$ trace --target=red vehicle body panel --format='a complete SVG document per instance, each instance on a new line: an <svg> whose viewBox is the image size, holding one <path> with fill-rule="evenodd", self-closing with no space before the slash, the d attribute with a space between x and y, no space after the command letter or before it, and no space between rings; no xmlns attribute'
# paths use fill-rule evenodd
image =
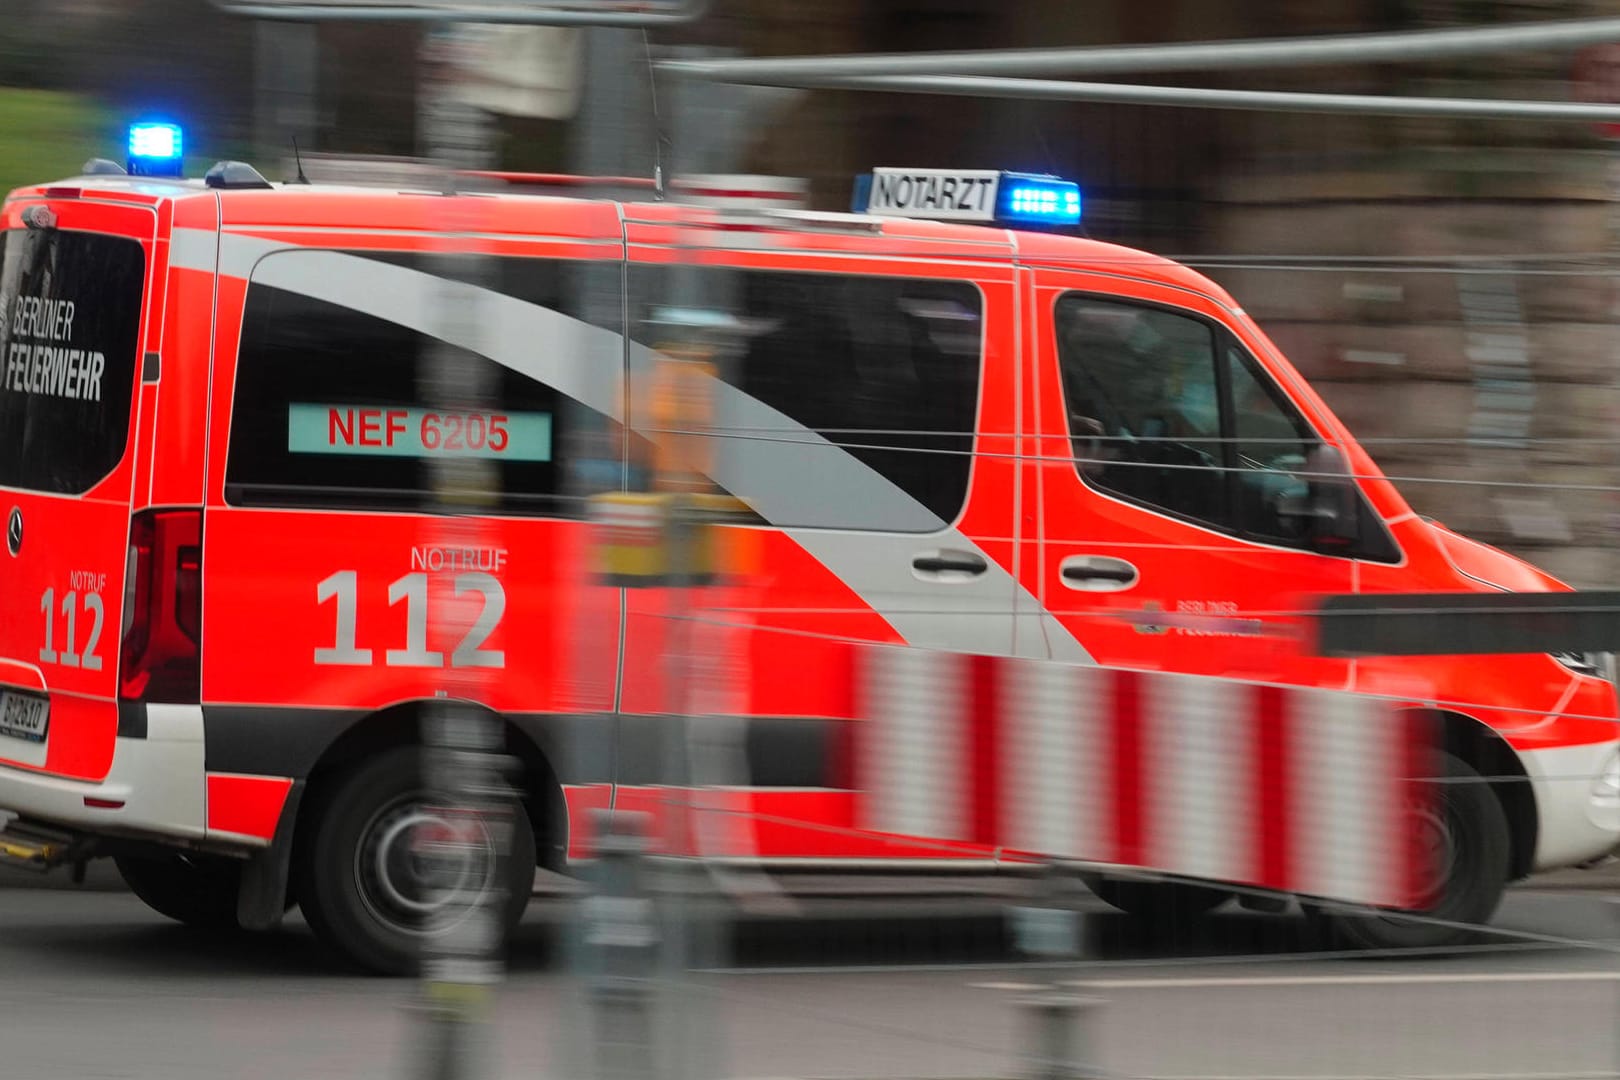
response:
<svg viewBox="0 0 1620 1080"><path fill-rule="evenodd" d="M856 830L841 722L853 716L847 641L894 642L1371 691L1452 709L1497 731L1518 751L1613 745L1615 694L1604 681L1577 677L1546 657L1328 660L1307 653L1303 613L1320 593L1478 591L1481 565L1501 566L1419 520L1327 406L1217 285L1166 259L1086 240L917 221L858 222L833 216L734 228L720 214L678 206L519 196L463 200L449 229L444 197L427 193L311 188L215 192L196 185L81 181L70 198L26 188L5 204L3 226L16 230L25 207L45 203L72 229L139 237L149 263L141 349L160 358L137 385L127 452L106 479L76 498L0 490L51 538L0 562L0 587L14 608L0 624L0 683L51 694L51 730L44 759L32 760L0 738L0 765L89 782L107 777L118 741L117 642L130 514L150 508L200 507L203 513L201 703L208 746L205 830L225 842L264 843L274 834L288 789L350 725L371 714L441 695L453 683L444 666L385 661L412 632L413 604L427 605L426 652L451 657L461 645L434 621L461 580L433 560L436 519L413 511L252 507L228 498L226 484L249 280L288 251L444 257L458 252L637 267L688 266L965 283L982 299L981 370L967 499L942 535L970 544L992 564L991 584L960 592L970 608L895 615L919 591L909 561L938 538L897 533L845 538L789 527L757 526L758 566L736 580L689 594L607 585L591 575L591 528L582 520L537 514L483 518L474 568L495 578L505 607L481 647L505 658L498 677L479 681L479 701L534 734L556 720L615 726L620 750L690 704L690 686L664 665L675 632L698 634L731 673L702 711L769 723L820 754L816 783L746 783L722 796L741 827L722 831L722 854L745 858L854 859L989 857L987 850ZM1339 449L1400 554L1396 562L1367 561L1245 540L1102 493L1077 472L1053 325L1056 300L1076 292L1160 305L1202 318L1227 330L1325 443ZM80 569L104 573L105 662L99 672L38 665L41 625L30 616L42 590ZM566 786L574 849L588 841L588 807L648 808L673 838L668 792L619 762L591 774L551 763ZM1112 593L1065 588L1060 564L1077 554L1126 559L1140 571L1140 584ZM858 555L872 580L896 582L894 597L851 578L827 554L833 542ZM319 659L336 647L334 613L350 620L353 650L339 663ZM389 591L413 573L426 578L423 596L402 603ZM1500 587L1557 588L1552 579L1525 570ZM1200 630L1209 618L1242 622L1242 632ZM1153 611L1186 618L1180 626L1152 627Z"/></svg>

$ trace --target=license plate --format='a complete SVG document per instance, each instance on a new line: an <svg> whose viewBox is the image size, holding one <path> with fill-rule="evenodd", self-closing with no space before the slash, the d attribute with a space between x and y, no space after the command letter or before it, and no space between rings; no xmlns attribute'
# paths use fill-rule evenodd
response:
<svg viewBox="0 0 1620 1080"><path fill-rule="evenodd" d="M13 737L40 744L45 740L48 724L49 702L46 698L0 690L0 735Z"/></svg>

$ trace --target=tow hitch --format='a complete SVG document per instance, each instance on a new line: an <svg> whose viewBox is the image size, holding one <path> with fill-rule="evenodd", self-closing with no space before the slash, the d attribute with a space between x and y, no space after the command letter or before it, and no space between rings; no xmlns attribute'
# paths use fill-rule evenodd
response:
<svg viewBox="0 0 1620 1080"><path fill-rule="evenodd" d="M83 860L88 855L89 839L40 826L22 824L12 815L0 810L0 866L14 867L42 873L64 864Z"/></svg>

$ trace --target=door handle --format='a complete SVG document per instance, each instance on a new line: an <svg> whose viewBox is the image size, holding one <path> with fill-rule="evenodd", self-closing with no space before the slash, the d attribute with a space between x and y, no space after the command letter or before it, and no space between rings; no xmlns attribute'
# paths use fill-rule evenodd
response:
<svg viewBox="0 0 1620 1080"><path fill-rule="evenodd" d="M1137 567L1124 560L1105 556L1087 555L1076 555L1064 559L1060 564L1060 575L1066 587L1081 591L1109 592L1127 589L1135 585L1140 577Z"/></svg>
<svg viewBox="0 0 1620 1080"><path fill-rule="evenodd" d="M914 575L923 580L960 581L983 574L989 568L986 559L973 552L951 549L940 549L918 553L912 560Z"/></svg>

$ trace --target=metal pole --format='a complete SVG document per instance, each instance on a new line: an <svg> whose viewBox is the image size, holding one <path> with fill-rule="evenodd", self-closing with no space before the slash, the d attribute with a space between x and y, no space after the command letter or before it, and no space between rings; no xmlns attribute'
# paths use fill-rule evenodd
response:
<svg viewBox="0 0 1620 1080"><path fill-rule="evenodd" d="M1164 45L1097 46L1043 49L995 50L684 61L670 64L672 70L713 81L791 86L825 85L822 80L881 75L1065 76L1199 70L1203 71L1419 61L1581 47L1620 40L1620 17L1608 17L1492 26L1299 38L1255 39Z"/></svg>
<svg viewBox="0 0 1620 1080"><path fill-rule="evenodd" d="M1075 907L1073 890L1078 881L1056 863L1047 862L1034 880L1030 894L1007 911L1016 948L1030 959L1047 962L1075 960L1080 954L1079 914Z"/></svg>
<svg viewBox="0 0 1620 1080"><path fill-rule="evenodd" d="M778 85L980 97L1103 102L1127 104L1309 113L1363 114L1397 116L1497 118L1551 121L1620 122L1620 105L1451 98L1408 98L1384 96L1236 90L947 75L864 75L772 80Z"/></svg>
<svg viewBox="0 0 1620 1080"><path fill-rule="evenodd" d="M595 27L583 32L582 92L572 140L570 169L584 177L653 177L658 133L653 122L653 101L649 81L651 77L645 39L638 30ZM646 198L646 191L614 190L611 184L591 185L592 197L623 198Z"/></svg>
<svg viewBox="0 0 1620 1080"><path fill-rule="evenodd" d="M412 1060L413 1075L423 1080L462 1080L487 1073L488 1040L485 1036L493 988L503 979L503 914L507 900L503 874L509 858L526 856L511 851L513 800L504 780L503 731L494 717L447 706L428 710L423 718L424 770L430 789L444 794L451 805L435 808L446 835L434 842L414 841L417 855L430 867L427 876L438 879L439 925L430 925L424 948L417 1048Z"/></svg>
<svg viewBox="0 0 1620 1080"><path fill-rule="evenodd" d="M1056 982L1014 1000L1023 1026L1022 1075L1026 1080L1070 1080L1099 1075L1095 1067L1086 1062L1096 1054L1090 1019L1100 1001L1067 993ZM1075 962L1080 956L1079 913L1075 910L1073 890L1078 883L1075 877L1055 862L1045 863L1024 903L1008 910L1015 947L1033 962Z"/></svg>
<svg viewBox="0 0 1620 1080"><path fill-rule="evenodd" d="M446 801L436 816L449 827L435 850L445 877L424 941L421 994L423 1046L415 1057L421 1080L460 1080L487 1072L487 1038L482 1038L493 986L503 978L505 873L509 859L533 854L512 852L510 814L516 812L501 775L506 770L504 725L492 712L463 702L483 702L495 671L447 668L440 699L430 703L422 717L424 787L430 797ZM445 342L477 342L485 324L476 300L458 298L459 282L486 287L494 276L491 260L453 239L434 257L442 285L438 311L439 339L420 359L421 398L448 412L480 411L490 407L496 388L488 363ZM429 91L423 134L443 172L445 199L437 206L446 235L471 235L481 231L483 201L456 195L457 171L489 167L488 119L456 99L453 60L466 37L453 25L440 32L438 77ZM434 517L426 528L432 542L450 548L476 548L490 542L491 528L476 517L500 498L500 474L492 461L476 458L430 458ZM477 617L458 596L439 600L444 630L459 636Z"/></svg>
<svg viewBox="0 0 1620 1080"><path fill-rule="evenodd" d="M644 815L598 811L594 815L596 865L592 868L593 888L585 900L582 945L590 954L588 981L595 1046L593 1076L598 1080L647 1080L659 1074L659 1055L654 1052L654 1000L657 984L655 954L660 942L655 910L646 879L647 825Z"/></svg>
<svg viewBox="0 0 1620 1080"><path fill-rule="evenodd" d="M1054 988L1017 1000L1024 1022L1023 1077L1027 1080L1085 1080L1103 1075L1095 1061L1097 1041L1094 1030L1096 1014L1103 1002L1099 999L1067 994Z"/></svg>
<svg viewBox="0 0 1620 1080"><path fill-rule="evenodd" d="M271 152L284 159L293 156L293 139L306 152L315 149L318 54L317 27L306 23L262 23L255 24L254 61L255 85L255 141L261 152Z"/></svg>

